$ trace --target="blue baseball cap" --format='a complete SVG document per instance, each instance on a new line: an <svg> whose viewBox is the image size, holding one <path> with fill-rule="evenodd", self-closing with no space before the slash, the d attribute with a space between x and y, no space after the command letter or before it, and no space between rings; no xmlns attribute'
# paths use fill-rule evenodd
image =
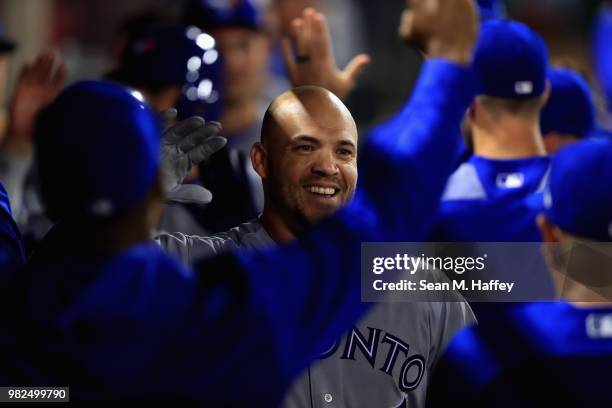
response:
<svg viewBox="0 0 612 408"><path fill-rule="evenodd" d="M595 108L591 91L586 81L576 72L570 69L550 68L548 78L551 84L551 93L550 98L541 114L541 128L543 134L554 132L581 137L585 137L595 129Z"/></svg>
<svg viewBox="0 0 612 408"><path fill-rule="evenodd" d="M41 112L35 131L36 160L41 182L41 191L49 216L56 220L80 218L106 218L118 215L144 200L156 181L160 164L161 120L150 108L139 93L116 83L100 81L83 81L66 88L51 105Z"/></svg>
<svg viewBox="0 0 612 408"><path fill-rule="evenodd" d="M479 9L481 21L486 21L491 20L502 19L506 18L506 10L504 4L502 0L478 0L477 2Z"/></svg>
<svg viewBox="0 0 612 408"><path fill-rule="evenodd" d="M195 25L206 31L226 27L244 28L257 31L264 29L263 21L257 7L249 0L190 0L187 5L184 11L184 23L190 25Z"/></svg>
<svg viewBox="0 0 612 408"><path fill-rule="evenodd" d="M609 184L612 179L612 142L602 139L586 139L580 142L570 145L558 151L552 160L548 189L544 194L544 212L550 222L567 232L577 236L597 241L612 241L612 189Z"/></svg>
<svg viewBox="0 0 612 408"><path fill-rule="evenodd" d="M194 27L172 26L160 26L150 28L134 36L126 48L118 68L109 74L107 78L124 83L130 86L140 88L158 88L175 85L182 86L188 82L192 71L198 72L198 76L204 73L207 65L204 61L211 59L212 54L218 54L215 48L216 43L213 37Z"/></svg>
<svg viewBox="0 0 612 408"><path fill-rule="evenodd" d="M224 79L223 56L215 46L204 51L200 61L193 59L191 61L194 65L188 64L189 71L187 74L187 81L179 98L176 105L178 112L178 119L185 119L192 116L200 116L204 118L208 121L220 121L224 94L223 89ZM196 40L206 48L208 42L215 42L214 38L195 26L188 27L188 35Z"/></svg>
<svg viewBox="0 0 612 408"><path fill-rule="evenodd" d="M525 99L532 98L542 95L546 88L548 64L548 52L543 39L524 24L508 20L491 20L482 24L480 36L475 52L473 66L480 83L479 94L508 99Z"/></svg>

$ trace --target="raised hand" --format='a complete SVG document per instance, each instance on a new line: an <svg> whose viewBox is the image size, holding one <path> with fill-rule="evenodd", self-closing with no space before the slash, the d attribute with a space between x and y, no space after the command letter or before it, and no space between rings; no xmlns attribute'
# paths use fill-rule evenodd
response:
<svg viewBox="0 0 612 408"><path fill-rule="evenodd" d="M219 135L222 128L219 122L205 122L201 117L192 117L177 123L166 130L164 134L164 140L162 146L162 164L163 178L167 201L187 203L206 204L212 200L212 194L203 187L195 185L182 185L183 180L193 166L205 160L225 146L228 140ZM176 115L176 111L172 110L163 114L165 121L170 120Z"/></svg>
<svg viewBox="0 0 612 408"><path fill-rule="evenodd" d="M470 63L472 58L479 27L478 18L474 0L407 0L407 7L403 12L399 31L400 35L409 45L417 47L421 51L429 58L442 58L466 65Z"/></svg>
<svg viewBox="0 0 612 408"><path fill-rule="evenodd" d="M10 104L9 122L6 136L3 143L2 150L12 152L24 157L32 153L32 136L36 117L41 110L53 101L63 86L67 73L67 68L55 51L45 51L40 54L34 62L24 64L20 71L12 100Z"/></svg>
<svg viewBox="0 0 612 408"><path fill-rule="evenodd" d="M302 17L294 19L292 23L292 38L283 38L283 55L292 86L313 85L320 86L328 89L341 99L345 99L355 87L357 80L370 61L369 55L361 54L353 58L343 70L339 70L333 54L331 37L325 16L312 8L308 8L303 11Z"/></svg>

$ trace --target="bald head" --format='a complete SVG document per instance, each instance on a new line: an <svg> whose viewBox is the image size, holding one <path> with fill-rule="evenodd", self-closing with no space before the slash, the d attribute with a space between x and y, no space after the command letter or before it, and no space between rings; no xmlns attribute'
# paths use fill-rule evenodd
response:
<svg viewBox="0 0 612 408"><path fill-rule="evenodd" d="M357 130L354 119L344 104L329 90L312 86L304 86L286 92L274 100L266 112L262 129L261 143L256 144L252 151L253 166L262 178L265 193L264 218L268 219L276 217L293 226L309 224L333 213L353 196L357 179Z"/></svg>
<svg viewBox="0 0 612 408"><path fill-rule="evenodd" d="M314 86L301 86L288 91L277 97L270 105L264 117L261 136L262 142L271 141L282 136L293 132L315 127L333 130L344 130L355 135L355 142L357 138L357 129L353 117L342 101L331 92L323 88Z"/></svg>

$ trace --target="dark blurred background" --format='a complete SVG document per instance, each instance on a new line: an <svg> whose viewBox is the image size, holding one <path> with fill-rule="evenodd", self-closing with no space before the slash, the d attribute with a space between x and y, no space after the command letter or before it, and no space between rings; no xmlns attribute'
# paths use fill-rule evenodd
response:
<svg viewBox="0 0 612 408"><path fill-rule="evenodd" d="M405 0L256 0L270 22L271 35L278 35L282 19L288 19L305 5L315 5L328 15L339 65L343 66L353 55L364 51L372 56L372 63L362 78L358 89L348 102L361 127L367 126L386 117L400 107L409 93L420 64L420 56L405 48L396 35L401 11L405 5ZM58 48L70 67L70 80L98 77L113 65L113 53L117 45L116 31L122 21L127 17L147 10L162 14L170 20L177 18L183 5L183 1L161 0L0 0L0 10L5 32L19 43L19 48L10 62L8 73L8 95L12 88L17 70L23 61L34 57L39 50L46 48ZM590 30L593 18L602 0L506 0L509 17L526 23L545 37L549 45L553 59L570 60L587 75L591 73L590 46ZM275 13L281 4L283 17Z"/></svg>

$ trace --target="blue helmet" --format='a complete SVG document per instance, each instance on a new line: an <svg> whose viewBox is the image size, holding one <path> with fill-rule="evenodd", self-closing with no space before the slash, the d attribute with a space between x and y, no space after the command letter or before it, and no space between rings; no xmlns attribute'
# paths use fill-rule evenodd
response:
<svg viewBox="0 0 612 408"><path fill-rule="evenodd" d="M596 111L591 90L587 82L575 71L563 68L550 68L548 76L551 86L551 93L547 104L542 111L540 123L543 134L554 132L582 137L588 136L595 128L596 122Z"/></svg>
<svg viewBox="0 0 612 408"><path fill-rule="evenodd" d="M201 60L204 53L214 46L214 40L210 39L206 41L190 34L189 28L181 26L157 26L146 30L133 36L130 43L126 47L121 58L120 66L107 77L137 88L145 88L154 90L173 85L183 86L188 80L187 74L192 70L198 71L202 67Z"/></svg>
<svg viewBox="0 0 612 408"><path fill-rule="evenodd" d="M42 195L50 217L57 220L72 218L104 218L116 216L143 200L156 182L160 163L161 124L158 116L145 102L140 94L116 83L100 81L83 81L66 88L53 103L41 112L35 131L36 159L41 183Z"/></svg>
<svg viewBox="0 0 612 408"><path fill-rule="evenodd" d="M176 107L178 111L178 119L183 119L192 116L202 116L208 121L220 120L223 95L222 85L223 81L223 62L221 53L217 50L215 39L195 26L190 26L187 30L187 35L191 38L195 38L198 45L204 49L201 55L188 61L188 70L184 87Z"/></svg>
<svg viewBox="0 0 612 408"><path fill-rule="evenodd" d="M609 181L612 177L612 145L609 140L601 139L587 139L563 148L553 157L550 172L549 184L543 198L546 216L554 224L566 231L577 236L597 241L612 242L612 190L608 187Z"/></svg>
<svg viewBox="0 0 612 408"><path fill-rule="evenodd" d="M220 90L222 72L220 55L216 47L216 41L211 35L194 26L158 26L153 28L149 28L134 36L125 51L119 68L109 74L107 78L135 88L156 91L168 86L182 86L182 94L177 103L180 119L195 115L206 116L206 120L215 120L219 118Z"/></svg>
<svg viewBox="0 0 612 408"><path fill-rule="evenodd" d="M222 27L231 27L244 28L254 30L262 30L264 25L259 11L251 0L189 0L184 12L184 23L188 25L195 25L206 31Z"/></svg>

